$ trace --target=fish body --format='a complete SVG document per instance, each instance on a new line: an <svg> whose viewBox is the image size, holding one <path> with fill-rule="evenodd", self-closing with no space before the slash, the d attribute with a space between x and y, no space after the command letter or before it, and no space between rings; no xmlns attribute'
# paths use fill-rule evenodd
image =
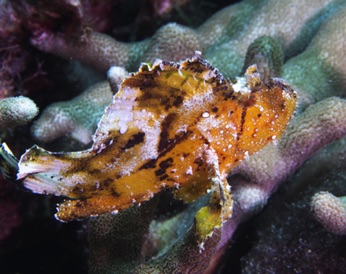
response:
<svg viewBox="0 0 346 274"><path fill-rule="evenodd" d="M157 61L153 65L143 64L138 72L131 75L124 80L98 125L91 148L85 151L65 153L54 153L35 146L26 152L20 159L18 178L22 180L25 187L36 193L66 196L67 200L59 205L56 217L64 222L110 212L117 212L149 200L156 194L167 188L172 189L176 198L187 202L191 202L211 191L210 205L199 212L195 217L204 222L211 220L211 227L200 226L200 234L208 234L213 227L218 226L232 214L232 199L226 177L230 170L243 159L259 150L269 142L279 138L282 134L295 109L297 97L295 92L280 79L272 79L267 83L262 82L255 66L249 68L244 78L240 78L234 83L221 75L219 71L198 56L179 63Z"/></svg>

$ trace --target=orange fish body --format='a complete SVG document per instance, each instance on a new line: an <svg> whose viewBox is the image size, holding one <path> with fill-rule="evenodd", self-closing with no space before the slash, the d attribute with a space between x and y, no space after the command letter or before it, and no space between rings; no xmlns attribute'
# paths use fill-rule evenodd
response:
<svg viewBox="0 0 346 274"><path fill-rule="evenodd" d="M57 218L63 221L86 218L108 212L117 212L150 199L157 193L166 188L172 188L176 198L191 202L211 191L210 205L198 211L196 218L199 223L197 229L202 241L209 235L215 226L220 226L222 221L230 217L232 208L232 199L226 177L230 170L243 159L259 150L269 142L281 136L296 106L296 93L287 85L276 79L263 84L255 66L249 68L244 78L239 78L235 84L225 78L214 68L200 57L196 56L179 64L161 61L157 61L153 66L143 65L138 72L125 79L99 123L91 149L79 152L63 153L48 152L36 146L27 151L20 160L18 178L23 180L24 186L36 193L62 195L71 198L59 205Z"/></svg>

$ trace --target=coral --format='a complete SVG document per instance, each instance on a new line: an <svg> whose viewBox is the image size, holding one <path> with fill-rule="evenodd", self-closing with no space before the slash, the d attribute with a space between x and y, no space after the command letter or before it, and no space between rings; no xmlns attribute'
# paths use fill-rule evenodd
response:
<svg viewBox="0 0 346 274"><path fill-rule="evenodd" d="M30 122L38 113L38 109L35 103L31 99L21 96L16 97L12 97L6 98L0 101L0 131L4 131L19 125L24 125Z"/></svg>
<svg viewBox="0 0 346 274"><path fill-rule="evenodd" d="M243 69L242 71L245 72L248 67L256 63L259 72L261 76L265 82L272 78L280 76L284 61L284 53L280 42L273 38L269 36L263 36L254 40L254 41L249 47L246 53Z"/></svg>
<svg viewBox="0 0 346 274"><path fill-rule="evenodd" d="M313 213L315 218L324 226L326 230L336 234L342 235L346 234L346 210L345 197L338 198L328 192L320 192L315 194L312 198L311 205L311 209Z"/></svg>
<svg viewBox="0 0 346 274"><path fill-rule="evenodd" d="M270 28L264 28L258 33L246 23L239 20L244 20L244 16L252 14L254 7L245 1L237 5L228 7L216 14L196 30L174 24L169 24L158 30L152 39L130 44L121 43L121 46L115 46L118 42L111 38L102 34L90 33L85 40L79 43L64 40L64 36L43 33L37 42L38 46L46 51L53 52L67 58L71 56L89 64L93 62L95 67L105 70L115 64L132 68L136 67L140 60L153 61L157 58L169 60L179 60L191 56L197 48L204 50L207 60L219 65L221 71L233 76L239 74L241 69L240 65L244 59L245 49L252 43L249 37L260 38L250 46L247 59L252 60L251 56L260 46L266 59L273 53L273 59L268 63L272 76L281 76L292 84L295 89L300 91L299 102L299 108L304 109L307 105L332 95L341 96L343 91L342 86L345 73L342 71L344 61L342 52L343 48L339 46L338 42L334 44L328 41L341 41L343 34L336 26L343 24L345 10L342 11L319 30L306 51L287 62L284 67L280 69L282 62L282 51L287 50L289 44L298 43L298 38L287 32L276 34L280 29L280 24L272 24ZM309 12L303 16L311 15L318 8L321 16L334 15L341 4L339 0L329 4L320 2L321 7L315 4L313 8L309 6ZM280 4L276 3L268 10L261 6L262 13L257 10L255 19L260 22L268 12L275 14L278 9L281 13ZM295 21L295 35L299 34L298 29L304 28L310 21L305 17ZM250 37L243 36L232 39L229 28L233 31L248 29ZM228 43L237 43L237 48L232 46L226 55L222 49ZM295 9L299 9L302 3L294 4L293 14ZM266 80L267 68L263 68L262 74ZM266 36L261 38L260 34L267 35L273 35L276 39ZM306 74L311 75L310 80L306 81ZM285 39L278 34L290 36ZM227 59L234 54L239 57ZM310 67L315 67L313 76ZM246 60L244 67L250 63ZM340 74L337 79L330 81ZM283 40L289 40L283 44ZM318 26L322 25L319 20ZM224 40L228 37L230 41ZM223 54L222 58L219 54Z"/></svg>
<svg viewBox="0 0 346 274"><path fill-rule="evenodd" d="M0 2L0 99L22 95L28 96L33 93L45 87L47 79L46 69L43 58L37 52L28 42L28 28L31 24L27 20L27 15L20 12L18 7L22 4L25 6L26 1L11 1L5 0ZM41 18L37 14L32 17Z"/></svg>
<svg viewBox="0 0 346 274"><path fill-rule="evenodd" d="M66 45L63 35L51 35L44 33L32 40L32 44L44 51L50 51L60 56L66 56L66 58L72 58L79 60L83 60L83 63L90 65L100 70L105 72L112 66L124 66L131 61L129 61L129 56L132 55L137 56L138 52L143 51L147 44L147 41L137 43L129 48L125 43L116 41L107 35L100 33L92 32L85 37L82 41L77 40L74 46Z"/></svg>
<svg viewBox="0 0 346 274"><path fill-rule="evenodd" d="M184 271L214 273L221 264L222 255L229 245L231 254L226 260L238 260L238 264L229 266L232 270L241 268L245 273L272 272L314 272L321 271L335 273L345 268L343 237L328 232L311 216L310 201L315 192L327 191L338 197L345 197L344 179L345 147L345 137L346 106L345 99L345 49L344 45L346 9L344 0L304 1L245 0L220 11L198 27L192 28L172 23L163 26L150 38L137 42L121 42L103 34L91 31L84 26L82 13L71 12L76 20L53 13L43 13L44 21L28 24L27 35L31 38L30 42L36 49L55 54L66 59L73 58L106 72L110 66L119 66L131 71L137 70L139 62L154 62L156 58L172 61L191 57L195 50L201 50L204 58L228 77L238 76L247 65L257 62L259 72L285 79L298 93L298 109L284 136L237 166L230 174L228 180L232 190L234 202L233 216L205 242L204 251L197 248L193 219L196 213L194 206L200 208L206 204L196 202L180 209L180 213L166 211L169 206L165 205L149 211L139 218L122 218L121 214L98 217L91 220L89 238L91 245L90 269L94 272L130 269L137 273L150 272L180 272ZM139 243L135 248L129 243L118 246L124 239L116 240L115 234L124 235L122 223L128 227L129 236L136 234L135 228L141 228L135 236ZM83 123L91 128L96 126L96 118ZM15 77L11 74L7 83L12 90ZM341 216L335 214L330 223L335 224ZM100 237L105 244L103 249L96 244ZM263 209L262 214L253 220L249 218ZM120 33L125 29L113 29L113 34ZM248 231L257 235L249 240ZM111 81L113 92L118 84ZM341 201L328 195L330 201ZM67 22L77 23L74 29ZM133 41L134 34L130 34L128 41ZM119 262L117 255L127 259ZM322 213L329 207L320 207ZM88 128L88 141L92 133ZM334 143L319 151L330 142ZM167 198L164 194L159 203ZM279 188L278 196L273 193ZM285 57L282 65L282 51ZM151 220L149 226L146 217ZM233 237L237 229L237 237Z"/></svg>
<svg viewBox="0 0 346 274"><path fill-rule="evenodd" d="M184 26L179 25L175 23L169 23L159 29L151 39L147 47L142 56L140 56L140 60L144 60L148 62L153 62L157 59L162 59L176 61L183 60L189 57L194 55L194 52L202 49L198 37L195 36L195 32L189 28ZM134 63L135 65L138 61Z"/></svg>
<svg viewBox="0 0 346 274"><path fill-rule="evenodd" d="M102 215L98 218L94 218L90 220L89 239L90 252L89 269L90 273L129 273L142 260L142 246L149 229L149 224L152 218L153 205L157 201L153 201L146 203L139 207L133 207L126 210L120 215L110 213ZM129 231L129 227L134 228Z"/></svg>
<svg viewBox="0 0 346 274"><path fill-rule="evenodd" d="M168 14L173 10L171 9L177 8L182 5L184 5L191 0L166 0L162 1L158 0L151 0L153 8L155 14L161 16Z"/></svg>
<svg viewBox="0 0 346 274"><path fill-rule="evenodd" d="M90 273L112 273L116 272L127 273L176 273L185 272L202 273L206 268L210 259L215 251L220 237L220 230L215 231L212 238L207 239L203 250L199 249L196 243L196 239L195 228L190 226L193 224L193 217L200 208L207 203L209 197L204 197L196 203L189 205L188 208L173 218L163 221L152 221L152 211L157 202L153 200L145 204L138 208L131 208L127 210L122 214L116 215L107 214L91 221L89 237L93 253L90 262ZM165 243L168 246L159 248L155 246L155 242L159 244ZM142 263L141 262L153 256L158 259ZM128 227L138 227L129 233ZM150 230L148 234L149 226L149 218L151 221ZM131 239L129 247L129 239Z"/></svg>
<svg viewBox="0 0 346 274"><path fill-rule="evenodd" d="M335 4L331 1L307 2L295 1L290 3L291 9L285 8L286 3L269 0L261 2L261 7L258 1L243 1L237 5L228 7L216 14L197 29L191 29L175 24L169 24L158 30L151 40L133 43L123 43L101 34L93 33L87 34L83 41L70 39L66 36L45 31L32 39L32 43L41 50L59 55L65 58L73 57L85 63L90 64L106 71L111 65L125 66L129 69L134 69L133 65L137 66L140 61L152 62L157 58L166 58L173 61L178 61L192 56L195 50L202 50L205 54L205 58L222 71L227 76L239 75L244 61L244 56L248 47L255 39L265 35L272 36L281 41L284 51L295 42L303 27L305 27L309 19L319 12L323 13L329 11L328 4L333 5L338 5L337 0ZM237 34L237 39L232 39L234 34ZM277 18L287 18L281 21ZM280 31L284 29L290 31ZM249 17L253 18L247 21Z"/></svg>
<svg viewBox="0 0 346 274"><path fill-rule="evenodd" d="M51 105L45 109L38 120L33 123L32 130L32 136L37 140L44 143L50 142L60 137L66 136L70 136L83 144L87 144L91 142L91 138L96 128L97 123L104 112L105 107L110 103L113 94L108 82L101 82L90 87L82 94L67 102L58 102Z"/></svg>
<svg viewBox="0 0 346 274"><path fill-rule="evenodd" d="M96 129L96 125L103 115L105 107L108 106L112 99L113 94L118 91L118 87L123 80L128 74L122 67L111 67L108 73L108 81L100 82L89 87L83 93L69 101L55 103L46 108L42 113L37 121L35 121L31 129L33 138L43 143L51 142L61 137L69 137L76 140L85 145L89 144L92 140L92 136Z"/></svg>
<svg viewBox="0 0 346 274"><path fill-rule="evenodd" d="M128 77L128 72L122 67L121 67L114 66L110 68L107 73L107 78L112 90L113 94L117 93L119 89L120 85L124 79Z"/></svg>
<svg viewBox="0 0 346 274"><path fill-rule="evenodd" d="M286 181L281 185L279 190L270 199L263 211L245 223L235 239L233 246L229 251L227 258L237 257L243 273L286 273L294 271L300 273L323 273L328 272L337 273L346 267L345 248L345 238L326 231L311 214L311 197L317 192L331 192L341 196L345 193L345 151L346 137L328 145L313 155ZM247 237L251 239L247 247L246 255L239 256L239 251ZM237 265L237 259L226 262L227 269L234 269Z"/></svg>
<svg viewBox="0 0 346 274"><path fill-rule="evenodd" d="M20 30L20 25L14 17L15 16L9 17L5 15L9 14L13 14L14 11L11 5L6 1L1 1L0 4L0 99L13 95L13 91L16 85L15 80L18 80L18 74L24 70L24 65L27 58L26 52L22 50L22 49L18 43Z"/></svg>
<svg viewBox="0 0 346 274"><path fill-rule="evenodd" d="M237 75L241 70L247 48L256 39L262 36L271 36L280 41L286 56L288 48L297 47L302 48L306 47L309 42L305 37L300 37L300 33L309 25L312 18L319 12L319 17L318 26L311 28L312 32L317 30L325 18L322 16L332 9L336 13L340 1L290 1L289 3L281 1L275 1L269 0L260 2L256 1L242 1L236 11L229 13L228 18L230 26L227 26L215 43L206 50L205 58L227 75ZM237 20L244 20L246 21L238 24ZM236 23L236 27L232 26Z"/></svg>
<svg viewBox="0 0 346 274"><path fill-rule="evenodd" d="M345 96L346 74L346 70L344 65L346 62L345 52L342 41L346 34L345 29L338 27L346 24L346 9L344 5L338 12L331 16L329 20L325 22L318 31L305 51L286 62L283 68L282 77L288 81L300 93L300 109L304 109L308 105L326 98L330 96ZM306 76L309 75L308 82Z"/></svg>

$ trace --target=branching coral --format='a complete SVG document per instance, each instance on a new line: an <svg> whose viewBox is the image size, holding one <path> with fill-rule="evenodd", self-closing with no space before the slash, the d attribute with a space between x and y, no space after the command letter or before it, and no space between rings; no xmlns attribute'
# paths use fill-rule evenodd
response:
<svg viewBox="0 0 346 274"><path fill-rule="evenodd" d="M300 93L300 100L301 104L300 108L303 109L308 105L326 98L330 96L345 96L346 74L346 70L344 65L346 62L344 42L346 31L340 27L346 23L346 9L345 5L337 13L332 16L326 23L322 25L305 51L293 58L287 61L283 68L282 77L291 83Z"/></svg>
<svg viewBox="0 0 346 274"><path fill-rule="evenodd" d="M257 38L265 35L272 36L281 41L285 51L294 44L299 44L300 47L305 47L308 42L303 39L297 41L300 33L315 14L320 13L319 18L323 19L315 22L313 30L316 30L323 20L325 14L334 12L340 1L318 1L304 2L298 1L290 2L290 9L286 8L286 2L279 2L270 0L261 2L248 0L227 8L219 12L195 30L175 24L169 24L161 28L150 41L146 41L134 43L121 43L101 34L93 33L87 34L85 40L71 39L61 34L45 32L33 38L32 43L40 49L49 52L57 54L62 57L67 58L72 57L106 71L112 65L125 66L130 69L140 61L152 62L157 58L166 58L175 61L191 57L196 49L205 52L205 57L228 76L236 75L240 73L247 47ZM283 17L287 20L279 20Z"/></svg>
<svg viewBox="0 0 346 274"><path fill-rule="evenodd" d="M207 49L205 57L227 75L237 75L241 70L245 54L248 47L255 39L264 35L273 37L281 42L286 56L290 57L298 52L289 52L296 47L303 49L308 45L310 39L321 24L326 18L326 14L332 10L335 12L340 5L340 1L299 1L281 2L268 0L260 2L256 1L242 1L239 5L239 10L229 14L229 25L226 25L221 37L218 38L214 44ZM308 25L311 33L304 37L299 36ZM315 25L311 28L311 21L317 13L319 18L318 23L314 21ZM239 28L234 28L234 21L243 20ZM237 18L238 13L242 18Z"/></svg>
<svg viewBox="0 0 346 274"><path fill-rule="evenodd" d="M1 1L0 4L0 99L10 96L16 84L14 79L18 80L19 73L23 71L24 67L25 61L28 57L25 51L24 52L18 43L20 30L19 22L13 17L6 16L6 14L12 14L13 10L12 6L6 1Z"/></svg>
<svg viewBox="0 0 346 274"><path fill-rule="evenodd" d="M91 86L80 95L70 101L55 103L45 109L38 120L32 125L32 134L35 139L44 143L50 142L60 137L68 136L80 142L85 145L90 143L92 135L95 131L98 122L102 116L105 108L111 101L113 94L117 92L118 86L127 75L127 73L122 67L112 67L108 73L108 77L109 83L106 81Z"/></svg>
<svg viewBox="0 0 346 274"><path fill-rule="evenodd" d="M259 72L264 80L267 81L271 78L280 76L284 61L284 55L282 47L280 42L270 36L263 36L254 40L254 41L249 47L247 51L243 68L244 73L248 67L253 64L257 65Z"/></svg>
<svg viewBox="0 0 346 274"><path fill-rule="evenodd" d="M38 113L38 109L35 103L30 99L26 97L21 96L15 97L6 98L0 101L0 131L4 131L8 129L12 128L18 125L24 125L31 121Z"/></svg>
<svg viewBox="0 0 346 274"><path fill-rule="evenodd" d="M249 51L248 60L261 47L263 51L261 55L272 55L271 65L275 66L273 76L282 74L283 78L288 80L300 93L300 109L304 109L307 105L332 95L340 96L344 92L342 88L345 73L342 64L345 62L341 40L344 35L337 26L343 25L345 11L340 12L330 20L316 33L317 28L326 17L336 14L336 9L342 7L342 1L321 2L308 7L308 13L305 8L304 17L299 17L290 28L290 32L281 32L279 28L284 27L279 24L270 24L267 20L272 17L278 16L277 11L282 11L281 4L265 1L266 6L273 5L268 9L264 4L259 11L254 11L256 5L251 2L245 1L239 4L229 7L216 14L199 28L194 30L174 24L169 24L158 30L151 40L135 43L120 43L105 35L96 33L90 33L81 41L74 39L70 40L62 34L42 33L40 37L36 37L34 42L40 49L57 54L65 58L73 57L104 71L114 64L135 69L136 65L141 61L153 61L157 58L162 58L168 60L179 60L191 56L196 49L202 49L209 61L218 65L220 70L233 76L239 74L241 69L240 65L244 59L245 49L249 46L253 39L262 35L271 35L276 38L262 38L258 40L261 45L253 44ZM289 60L281 70L280 65L282 61L282 51L287 52L287 50L300 43L302 48L308 44L303 38L298 39L301 31L313 22L315 37L305 52ZM255 16L257 24L247 25L246 16ZM302 3L292 3L293 7L289 11L294 13L301 8ZM35 135L40 140L45 140L45 131ZM263 19L267 22L269 27L258 29ZM320 20L316 22L311 17L318 11ZM297 14L284 15L292 20ZM232 37L241 30L241 36ZM305 81L307 74L311 75L309 81ZM248 35L243 35L244 29ZM259 59L253 61L258 63ZM247 66L248 61L244 61Z"/></svg>
<svg viewBox="0 0 346 274"><path fill-rule="evenodd" d="M108 82L103 82L92 86L81 95L75 98L70 102L65 102L55 103L48 107L34 124L32 128L32 134L34 138L42 142L49 142L60 137L69 135L76 139L82 143L87 144L91 142L91 137L96 128L96 124L104 112L104 108L108 105L112 97L112 93Z"/></svg>
<svg viewBox="0 0 346 274"><path fill-rule="evenodd" d="M89 269L90 273L123 273L130 272L142 259L142 247L149 229L149 224L152 218L153 205L157 202L157 199L138 207L133 207L127 210L122 214L118 215L112 214L105 214L99 217L90 220L90 228L89 235L93 235L89 239L90 253ZM134 228L129 231L129 227Z"/></svg>
<svg viewBox="0 0 346 274"><path fill-rule="evenodd" d="M129 61L129 54L134 54L138 51L141 51L146 42L136 44L135 50L133 50L121 42L116 41L110 37L104 34L92 32L80 41L78 40L72 45L66 45L66 41L62 40L65 38L60 35L49 35L44 33L32 40L32 44L36 46L41 50L47 51L51 51L60 56L64 56L67 58L72 58L83 61L84 63L92 66L102 71L107 71L110 67L115 65L120 66L125 66ZM71 43L73 43L72 39Z"/></svg>
<svg viewBox="0 0 346 274"><path fill-rule="evenodd" d="M333 233L342 235L346 234L346 214L345 197L340 197L338 198L328 192L320 192L315 194L312 198L311 204L311 208L315 217L325 228L327 230Z"/></svg>
<svg viewBox="0 0 346 274"><path fill-rule="evenodd" d="M140 62L152 62L157 58L173 61L191 57L195 50L201 50L204 57L227 76L238 76L246 59L246 65L255 62L271 76L276 74L292 84L297 91L300 104L296 116L281 139L242 163L230 174L229 179L235 203L233 217L224 224L222 229L214 234L205 245L205 250L199 258L194 231L182 229L182 234L170 235L161 225L173 229L180 228L192 223L182 220L188 215L191 222L193 209L187 209L169 220L153 220L149 230L148 223L153 218L151 209L142 216L144 220L111 215L92 220L89 237L91 250L90 267L92 272L131 268L135 273L152 272L177 272L187 270L194 272L212 271L216 265L218 256L223 252L240 223L264 207L274 191L310 157L317 151L327 144L345 136L346 106L345 97L345 49L344 45L346 12L345 1L338 0L330 1L258 1L246 0L220 11L198 28L194 29L171 23L159 29L152 38L140 42L130 43L119 42L103 34L88 31L71 36L66 34L64 30L56 31L44 29L32 35L32 44L39 49L62 57L78 59L105 72L110 66L117 65L135 71ZM328 194L317 194L312 201L315 213L329 231L343 231L343 207L335 207L341 201ZM119 263L112 243L117 246L122 240L114 240L115 234L122 235L117 229L123 225L140 227L135 237L142 244L135 247L123 245L120 256L127 259ZM84 122L83 129L87 128L88 141L92 133L91 124ZM46 123L42 123L43 132L37 135L38 139L49 131ZM86 102L78 98L75 109L79 109ZM101 238L106 243L103 249L96 242ZM346 193L338 193L328 190L340 197ZM282 51L286 61L282 67ZM326 172L325 178L335 178ZM328 215L329 209L333 209L334 215ZM266 49L273 43L272 51ZM106 234L102 229L110 227ZM248 49L249 57L244 56ZM96 117L92 122L95 128ZM330 220L325 216L334 216ZM341 162L344 156L338 158Z"/></svg>
<svg viewBox="0 0 346 274"><path fill-rule="evenodd" d="M327 231L312 217L310 204L312 195L317 192L330 192L342 197L345 192L345 145L346 137L326 146L312 155L303 165L282 184L277 192L269 199L268 204L260 213L243 224L238 231L234 244L227 258L231 258L230 254L240 257L238 251L244 243L244 239L237 241L236 239L247 237L252 238L246 254L240 258L241 268L244 273L261 273L265 272L276 273L285 273L293 271L300 273L309 273L328 272L337 273L346 266L346 259L344 255L345 238ZM232 269L232 265L230 261L226 268ZM236 260L233 260L233 269L236 264Z"/></svg>

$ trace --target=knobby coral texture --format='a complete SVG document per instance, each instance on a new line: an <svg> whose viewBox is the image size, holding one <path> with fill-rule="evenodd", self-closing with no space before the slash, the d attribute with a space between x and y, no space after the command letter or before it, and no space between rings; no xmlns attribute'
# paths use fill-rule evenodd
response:
<svg viewBox="0 0 346 274"><path fill-rule="evenodd" d="M231 270L237 273L291 272L340 272L346 267L345 244L345 184L346 156L345 152L346 116L346 49L345 45L346 1L338 0L300 1L244 0L225 7L197 26L170 22L163 25L145 39L132 41L115 39L112 35L121 32L113 25L109 11L122 7L120 1L104 1L102 5L95 1L53 1L50 6L44 1L0 2L11 16L11 27L1 18L1 37L7 37L7 44L2 40L0 57L7 69L0 72L2 98L24 92L40 104L40 115L28 131L26 125L34 116L36 107L19 123L10 119L14 104L0 114L4 123L2 137L18 157L35 142L49 150L92 148L83 152L65 153L51 153L35 146L21 157L19 177L25 182L16 182L17 186L24 186L38 193L62 195L73 199L60 203L57 217L65 221L101 214L88 222L89 261L88 265L90 273L211 273ZM298 100L297 108L283 135L279 138L288 121L279 122L284 108L272 106L279 99L277 94L268 101L260 94L264 86L268 89L295 90ZM193 7L198 11L196 1L183 1L151 1L154 21L178 10L180 14ZM41 88L53 82L61 94L85 87L85 91L69 101L58 101L69 97L55 94L50 101L31 79L43 79ZM232 90L233 98L211 101L204 96L217 82L220 88L227 83L223 95ZM238 118L243 127L233 124L236 108L227 114L230 120L226 123L225 108L234 107L226 102L235 98L250 111L241 111ZM225 133L235 129L232 138L249 146L240 153L235 150L239 142L225 143ZM195 99L194 108L185 108L190 97ZM136 18L137 26L147 20L143 14ZM263 112L274 117L270 122L259 114ZM28 141L22 142L21 134L31 134ZM282 126L277 134L269 132L278 125ZM158 189L154 183L159 180L165 184ZM32 64L33 69L24 69L23 64ZM145 63L137 74L127 74L138 70L141 63ZM253 137L240 140L248 132ZM290 92L285 92L286 100L290 100ZM260 142L251 142L251 138L259 138ZM194 176L193 180L180 178ZM0 235L9 235L8 230Z"/></svg>

